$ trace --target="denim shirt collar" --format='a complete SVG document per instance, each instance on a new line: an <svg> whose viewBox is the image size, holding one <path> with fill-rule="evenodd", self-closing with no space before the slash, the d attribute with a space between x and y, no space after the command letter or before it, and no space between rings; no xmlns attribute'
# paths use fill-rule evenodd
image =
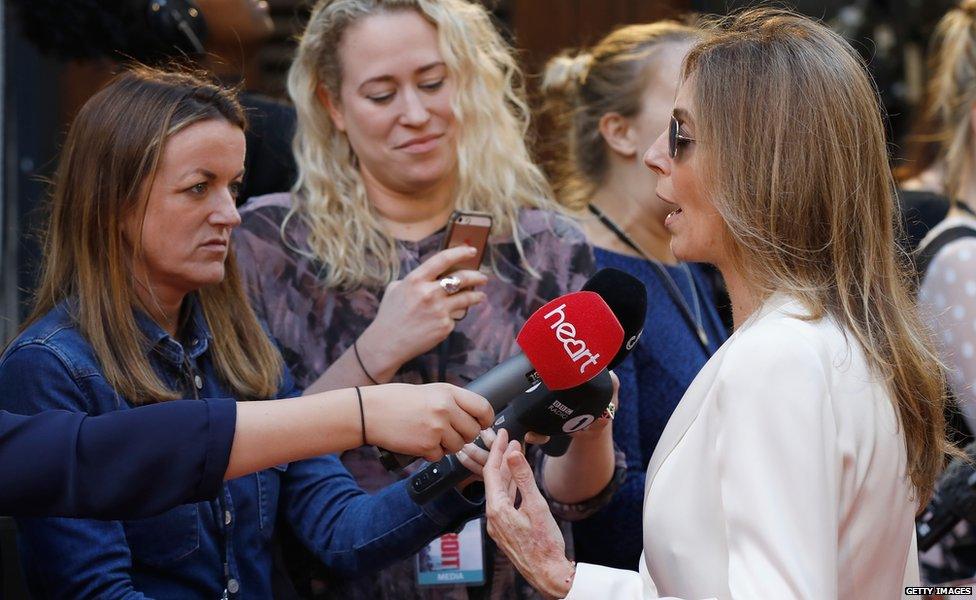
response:
<svg viewBox="0 0 976 600"><path fill-rule="evenodd" d="M186 303L183 310L189 311L189 316L183 327L184 338L187 342L186 347L175 339L156 322L143 311L137 308L133 311L137 325L147 340L147 354L155 352L165 360L175 365L181 365L187 357L193 361L207 350L212 339L212 334L208 325L201 306L196 294L189 294L184 301Z"/></svg>

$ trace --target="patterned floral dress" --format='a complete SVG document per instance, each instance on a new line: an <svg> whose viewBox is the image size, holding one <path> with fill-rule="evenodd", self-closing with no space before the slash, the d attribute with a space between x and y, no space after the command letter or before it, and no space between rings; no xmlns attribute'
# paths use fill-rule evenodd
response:
<svg viewBox="0 0 976 600"><path fill-rule="evenodd" d="M308 387L353 344L375 317L384 289L361 288L342 292L326 287L322 275L327 266L294 250L307 248L308 228L300 218L291 218L283 233L280 227L291 206L291 194L275 194L252 199L241 209L242 225L234 233L234 246L240 270L254 308L280 346L286 362L300 387ZM540 276L535 278L523 268L513 239L493 236L485 268L495 267L483 289L488 300L472 308L442 345L403 364L393 381L419 384L438 380L441 372L445 381L462 386L519 351L514 339L528 316L550 299L580 289L595 267L592 250L578 226L570 219L545 211L527 209L520 211L519 234L527 260ZM486 573L488 582L485 586L421 588L417 585L413 557L370 577L354 581L325 580L324 590L316 597L354 599L410 599L539 598L486 536ZM365 447L343 453L342 461L366 491L376 491L395 481L397 476L386 471L376 457L375 448ZM596 497L579 505L550 504L559 520L575 520L588 516L607 503L625 475L625 457L618 452L614 480ZM398 241L401 277L440 250L446 232L441 230L418 242ZM304 569L288 551L288 565L293 574ZM538 474L544 455L529 453ZM573 551L567 523L562 523L568 550Z"/></svg>

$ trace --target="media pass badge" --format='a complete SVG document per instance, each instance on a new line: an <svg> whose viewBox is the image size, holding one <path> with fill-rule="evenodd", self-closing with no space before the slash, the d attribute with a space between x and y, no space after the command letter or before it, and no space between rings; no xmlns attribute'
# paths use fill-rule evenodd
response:
<svg viewBox="0 0 976 600"><path fill-rule="evenodd" d="M484 550L484 531L482 519L470 520L458 534L446 534L436 539L420 551L416 557L417 582L422 586L443 585L465 585L470 586L483 585L485 581Z"/></svg>

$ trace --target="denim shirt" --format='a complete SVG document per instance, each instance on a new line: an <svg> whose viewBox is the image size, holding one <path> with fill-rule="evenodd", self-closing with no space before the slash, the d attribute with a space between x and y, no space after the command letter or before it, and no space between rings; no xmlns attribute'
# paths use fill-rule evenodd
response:
<svg viewBox="0 0 976 600"><path fill-rule="evenodd" d="M216 500L183 505L151 518L120 521L43 518L19 518L20 543L26 575L34 598L222 598L270 598L272 573L271 537L279 514L299 537L338 577L359 577L415 552L443 530L456 529L483 507L454 492L422 508L410 501L403 481L371 495L362 491L336 457L330 455L281 466L226 482ZM115 392L106 381L90 343L78 331L67 304L59 305L15 339L0 359L0 408L25 415L56 408L99 414L131 408L132 403ZM150 363L167 384L191 397L227 398L232 395L215 374L210 349L214 339L197 304L190 298L190 315L180 344L145 315L137 313L138 324L146 338ZM291 397L299 393L287 371L277 397Z"/></svg>

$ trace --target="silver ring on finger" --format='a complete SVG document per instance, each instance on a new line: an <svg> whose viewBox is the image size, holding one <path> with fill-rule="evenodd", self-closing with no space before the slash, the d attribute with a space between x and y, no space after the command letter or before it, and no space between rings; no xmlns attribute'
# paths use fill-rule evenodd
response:
<svg viewBox="0 0 976 600"><path fill-rule="evenodd" d="M452 295L458 292L461 288L461 280L457 277L452 275L441 278L438 282L440 286L448 295Z"/></svg>

